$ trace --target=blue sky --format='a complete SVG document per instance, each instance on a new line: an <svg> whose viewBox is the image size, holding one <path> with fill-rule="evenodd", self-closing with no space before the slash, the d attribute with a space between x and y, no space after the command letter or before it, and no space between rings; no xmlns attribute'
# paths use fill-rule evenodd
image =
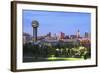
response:
<svg viewBox="0 0 100 73"><path fill-rule="evenodd" d="M63 32L67 35L76 34L76 32L79 28L80 31L80 34L83 35L84 35L85 32L89 32L90 34L91 30L91 20L90 22L91 18L91 14L89 13L84 13L80 12L82 13L76 12L58 12L54 11L56 12L50 11L37 11L27 10L23 10L23 32L26 32L32 35L32 20L37 20L39 23L38 31L38 35L44 35L48 33L49 32L51 32L53 34L57 33L57 34L61 32Z"/></svg>

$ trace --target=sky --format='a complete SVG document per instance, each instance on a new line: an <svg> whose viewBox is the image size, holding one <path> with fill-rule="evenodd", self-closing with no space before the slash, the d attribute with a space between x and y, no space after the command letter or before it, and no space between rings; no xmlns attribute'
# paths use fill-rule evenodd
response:
<svg viewBox="0 0 100 73"><path fill-rule="evenodd" d="M84 35L85 32L91 33L91 15L90 13L76 12L63 12L57 11L59 12L53 11L44 11L28 10L23 10L23 19L22 17L23 21L23 32L24 32L28 33L32 35L33 28L32 27L32 22L33 20L37 20L39 22L38 33L39 36L45 35L49 33L50 31L52 34L56 34L54 33L59 34L61 32L63 32L67 35L72 35L77 34L75 33L79 30L80 31L80 35Z"/></svg>

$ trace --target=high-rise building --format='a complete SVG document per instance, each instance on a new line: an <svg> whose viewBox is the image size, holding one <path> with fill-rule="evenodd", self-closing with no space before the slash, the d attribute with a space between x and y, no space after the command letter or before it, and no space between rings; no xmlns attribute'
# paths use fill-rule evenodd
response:
<svg viewBox="0 0 100 73"><path fill-rule="evenodd" d="M78 31L76 33L77 38L80 38L80 32L78 28Z"/></svg>
<svg viewBox="0 0 100 73"><path fill-rule="evenodd" d="M49 37L51 37L51 32L50 32L46 35Z"/></svg>
<svg viewBox="0 0 100 73"><path fill-rule="evenodd" d="M64 39L65 37L65 33L61 32L60 35L60 39Z"/></svg>
<svg viewBox="0 0 100 73"><path fill-rule="evenodd" d="M55 32L54 37L56 41L57 39L57 34Z"/></svg>
<svg viewBox="0 0 100 73"><path fill-rule="evenodd" d="M89 33L87 32L86 31L84 37L87 38L89 37Z"/></svg>

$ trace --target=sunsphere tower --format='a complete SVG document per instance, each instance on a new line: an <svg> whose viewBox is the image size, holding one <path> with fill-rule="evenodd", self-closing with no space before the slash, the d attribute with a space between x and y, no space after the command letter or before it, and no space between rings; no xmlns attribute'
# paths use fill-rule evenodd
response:
<svg viewBox="0 0 100 73"><path fill-rule="evenodd" d="M35 20L32 21L33 33L33 42L36 42L37 40L37 29L39 25L39 22Z"/></svg>

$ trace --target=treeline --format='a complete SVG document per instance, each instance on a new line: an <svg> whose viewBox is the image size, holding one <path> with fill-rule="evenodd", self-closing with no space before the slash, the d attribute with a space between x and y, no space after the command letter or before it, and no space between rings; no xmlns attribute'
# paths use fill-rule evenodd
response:
<svg viewBox="0 0 100 73"><path fill-rule="evenodd" d="M40 58L41 56L41 58L56 57L71 57L78 58L82 58L86 59L91 57L91 49L90 44L81 44L78 42L71 43L73 42L69 43L62 42L56 43L50 43L44 42L46 43L41 43L37 44L29 43L23 45L23 56L27 55L27 53L31 53L31 57L32 56L36 58Z"/></svg>

